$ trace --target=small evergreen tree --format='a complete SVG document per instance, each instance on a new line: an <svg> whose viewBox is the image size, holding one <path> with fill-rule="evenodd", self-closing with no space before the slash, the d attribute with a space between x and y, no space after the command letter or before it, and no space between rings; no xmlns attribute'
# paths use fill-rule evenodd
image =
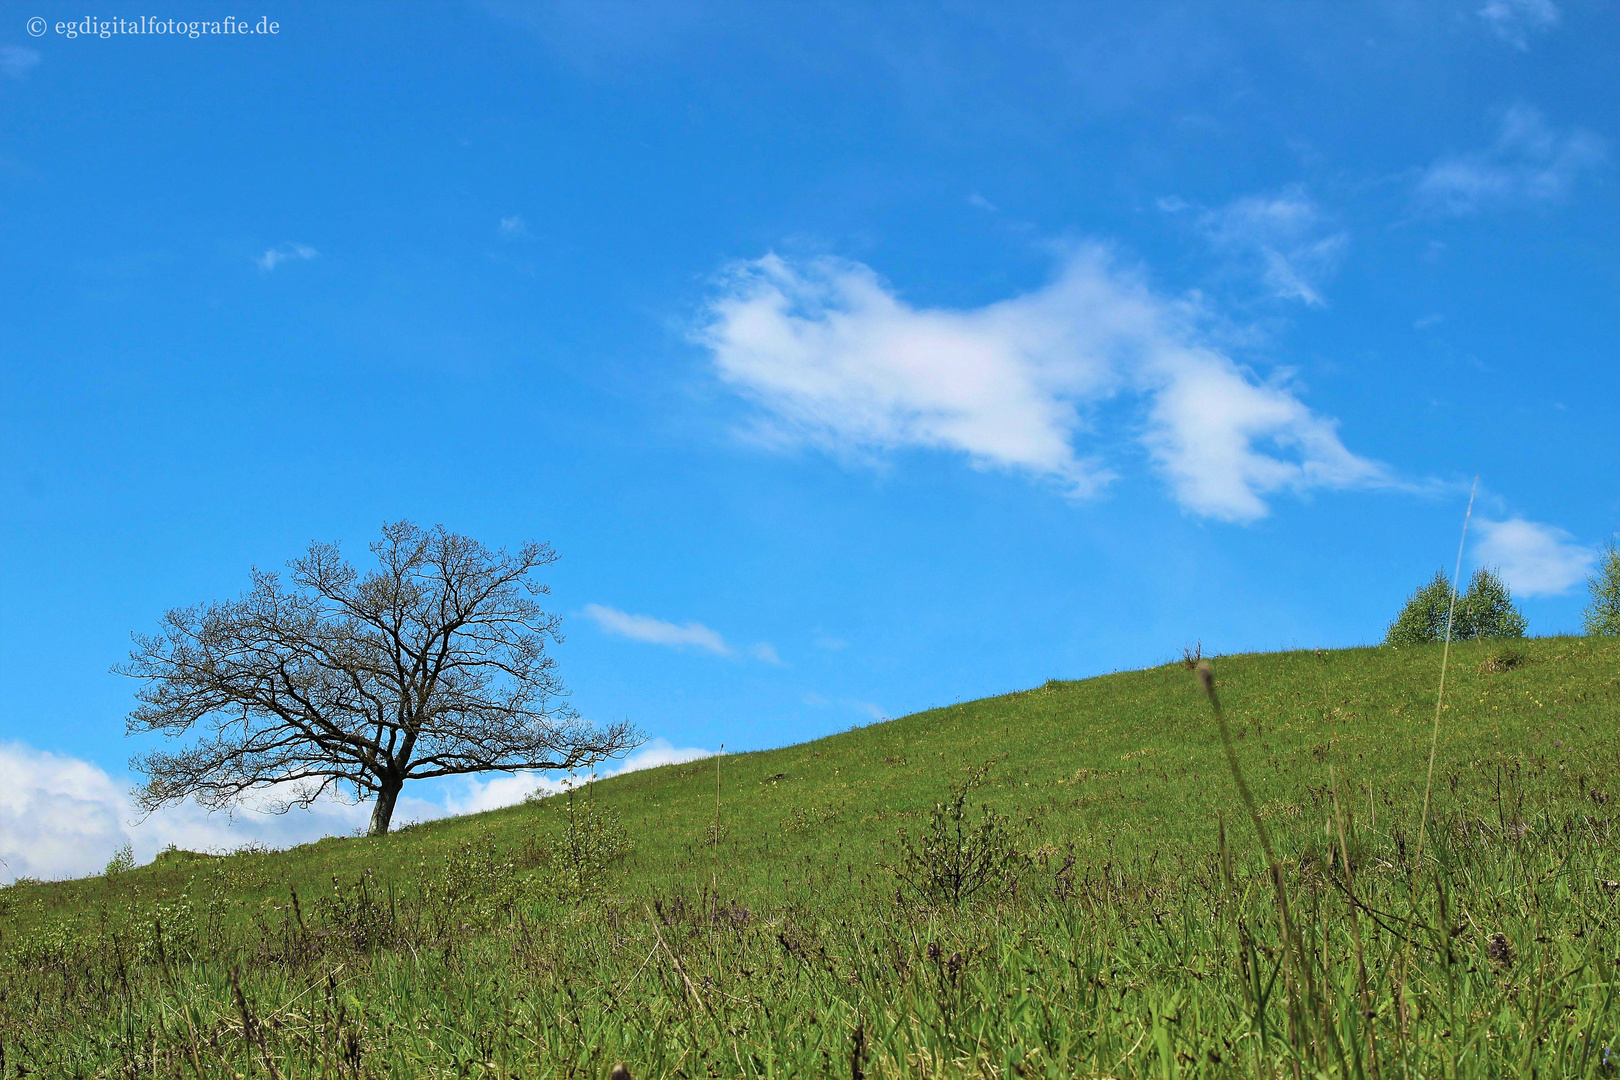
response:
<svg viewBox="0 0 1620 1080"><path fill-rule="evenodd" d="M1509 590L1496 571L1482 566L1474 572L1468 591L1459 599L1457 615L1453 619L1452 640L1467 640L1477 638L1523 638L1528 622L1514 604Z"/></svg>
<svg viewBox="0 0 1620 1080"><path fill-rule="evenodd" d="M1588 578L1588 586L1592 601L1585 610L1583 621L1585 632L1594 635L1620 636L1620 545L1611 539L1605 546L1595 573Z"/></svg>
<svg viewBox="0 0 1620 1080"><path fill-rule="evenodd" d="M1437 570L1433 579L1412 594L1386 633L1385 644L1402 647L1438 642L1444 638L1453 589L1442 570Z"/></svg>

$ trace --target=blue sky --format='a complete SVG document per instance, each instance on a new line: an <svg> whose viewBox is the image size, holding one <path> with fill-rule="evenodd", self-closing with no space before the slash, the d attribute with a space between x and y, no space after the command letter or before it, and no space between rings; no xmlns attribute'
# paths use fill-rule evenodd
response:
<svg viewBox="0 0 1620 1080"><path fill-rule="evenodd" d="M1620 100L1620 27L1613 4L1550 0L1359 4L1145 5L267 4L234 17L278 22L275 35L76 34L86 10L43 1L0 8L0 547L0 854L14 874L83 872L119 842L291 840L353 825L343 808L297 820L128 824L123 721L134 687L107 671L167 608L232 595L318 538L360 555L386 519L440 523L498 546L548 540L563 558L547 572L567 639L555 652L576 706L589 717L632 720L659 741L641 760L778 745L959 699L1163 661L1198 639L1207 653L1373 643L1412 588L1453 560L1471 478L1481 479L1467 562L1501 565L1538 634L1576 629L1592 550L1620 527L1615 322L1620 273L1614 101ZM522 794L516 780L419 791L418 814L484 806ZM224 20L226 4L110 5L96 19Z"/></svg>

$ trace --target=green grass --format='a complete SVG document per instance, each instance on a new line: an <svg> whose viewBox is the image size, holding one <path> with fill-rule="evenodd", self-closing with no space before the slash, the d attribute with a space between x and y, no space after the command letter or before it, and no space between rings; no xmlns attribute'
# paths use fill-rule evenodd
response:
<svg viewBox="0 0 1620 1080"><path fill-rule="evenodd" d="M966 702L796 746L720 760L721 841L712 845L717 775L713 759L617 777L578 797L622 820L633 846L577 891L562 887L556 850L563 799L411 827L381 839L331 839L285 852L208 856L174 852L124 875L0 889L0 1075L89 1076L602 1076L620 1059L638 1076L1361 1076L1610 1075L1606 1044L1620 1057L1619 941L1620 863L1611 796L1620 800L1620 640L1558 637L1525 641L1507 671L1493 642L1454 645L1437 760L1433 823L1421 866L1414 860L1440 648L1346 650L1221 657L1215 667L1243 769L1282 855L1295 944L1280 932L1275 898L1203 696L1181 663ZM932 908L896 891L901 829L915 837L954 781L994 759L981 799L1020 823L1029 867L1013 886L970 906Z"/></svg>

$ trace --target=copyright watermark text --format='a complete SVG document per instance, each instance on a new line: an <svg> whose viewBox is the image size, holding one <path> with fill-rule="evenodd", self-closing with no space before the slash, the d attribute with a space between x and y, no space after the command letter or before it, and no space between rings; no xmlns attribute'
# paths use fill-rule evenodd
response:
<svg viewBox="0 0 1620 1080"><path fill-rule="evenodd" d="M136 18L100 19L90 16L74 21L50 21L36 16L27 20L26 27L28 34L37 38L49 33L66 38L76 38L80 36L106 38L124 35L155 35L197 38L208 36L275 35L280 32L280 23L266 16L244 19L228 16L220 20L182 20L143 16Z"/></svg>

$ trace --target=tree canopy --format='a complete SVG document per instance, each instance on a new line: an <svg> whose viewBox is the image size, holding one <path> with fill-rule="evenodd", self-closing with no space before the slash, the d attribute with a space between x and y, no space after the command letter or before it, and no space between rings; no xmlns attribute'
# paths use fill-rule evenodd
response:
<svg viewBox="0 0 1620 1080"><path fill-rule="evenodd" d="M1583 625L1586 633L1597 635L1620 635L1620 546L1611 538L1600 554L1596 571L1588 579L1590 602L1583 614Z"/></svg>
<svg viewBox="0 0 1620 1080"><path fill-rule="evenodd" d="M560 642L560 619L536 603L549 589L530 575L558 558L550 546L532 541L511 555L440 527L426 531L402 520L386 526L370 550L378 565L362 575L340 555L338 545L316 543L291 564L288 585L275 573L252 570L252 587L239 598L170 610L155 635L136 635L131 657L115 671L144 681L126 723L129 734L199 735L189 747L137 754L131 766L148 777L136 798L147 811L191 797L207 809L223 808L256 792L273 811L308 805L330 789L375 800L369 834L386 834L399 792L407 780L489 771L576 770L628 750L641 739L630 724L589 725L570 707L546 644Z"/></svg>
<svg viewBox="0 0 1620 1080"><path fill-rule="evenodd" d="M1479 638L1510 638L1523 636L1528 624L1513 601L1510 591L1495 570L1482 566L1473 573L1468 591L1452 599L1453 588L1442 570L1412 594L1386 632L1385 643L1399 647L1437 642L1445 639L1449 622L1451 641Z"/></svg>

